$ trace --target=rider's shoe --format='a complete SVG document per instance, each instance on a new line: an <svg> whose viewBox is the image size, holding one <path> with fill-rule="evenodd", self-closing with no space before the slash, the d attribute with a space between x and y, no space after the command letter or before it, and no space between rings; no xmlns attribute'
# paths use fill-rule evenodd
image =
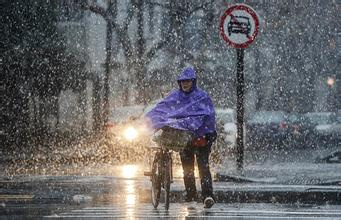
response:
<svg viewBox="0 0 341 220"><path fill-rule="evenodd" d="M206 199L205 197L204 204L204 208L211 208L215 203L214 199L211 197L207 197Z"/></svg>

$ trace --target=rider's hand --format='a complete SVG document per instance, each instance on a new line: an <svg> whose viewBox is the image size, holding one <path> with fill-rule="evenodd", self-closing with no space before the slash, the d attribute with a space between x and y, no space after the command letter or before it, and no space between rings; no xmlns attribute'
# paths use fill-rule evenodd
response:
<svg viewBox="0 0 341 220"><path fill-rule="evenodd" d="M200 138L196 138L192 141L192 145L196 147L203 147L207 146L207 139L206 141L205 137L198 137Z"/></svg>

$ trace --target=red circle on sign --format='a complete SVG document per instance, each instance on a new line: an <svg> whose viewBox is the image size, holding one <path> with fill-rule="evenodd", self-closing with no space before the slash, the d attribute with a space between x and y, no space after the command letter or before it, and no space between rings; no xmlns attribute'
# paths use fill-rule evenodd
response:
<svg viewBox="0 0 341 220"><path fill-rule="evenodd" d="M255 39L258 33L259 29L259 21L258 17L256 13L252 8L247 6L248 5L241 4L237 4L239 5L235 5L227 9L222 16L220 22L220 33L224 40L230 45L235 48L245 48L249 46ZM226 36L224 28L224 22L228 15L229 16L234 10L241 10L245 11L250 14L253 19L255 23L255 29L253 33L249 38L249 40L243 43L236 43L232 41Z"/></svg>

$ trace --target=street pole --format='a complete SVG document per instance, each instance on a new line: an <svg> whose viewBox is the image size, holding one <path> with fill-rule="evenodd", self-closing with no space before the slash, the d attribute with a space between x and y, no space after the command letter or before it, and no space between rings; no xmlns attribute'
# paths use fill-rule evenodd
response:
<svg viewBox="0 0 341 220"><path fill-rule="evenodd" d="M106 125L108 121L109 109L109 102L110 88L109 86L110 76L111 70L110 72L111 63L110 65L112 53L112 45L111 47L112 41L112 25L110 20L107 20L107 29L106 48L106 55L105 68L104 87L104 93L103 120L103 124Z"/></svg>
<svg viewBox="0 0 341 220"><path fill-rule="evenodd" d="M237 116L237 136L236 140L237 146L237 156L236 160L237 170L243 172L244 147L243 139L244 135L243 136L244 112L244 72L243 74L244 66L244 49L239 48L238 50L237 48L237 102L236 106Z"/></svg>
<svg viewBox="0 0 341 220"><path fill-rule="evenodd" d="M255 39L258 33L259 29L259 19L257 13L249 6L245 4L235 4L228 8L221 17L220 24L220 33L223 39L231 46L237 49L237 71L236 75L237 79L237 84L236 88L237 96L236 106L237 118L237 128L236 147L237 149L236 166L238 172L243 173L244 145L243 141L244 137L243 124L244 126L244 76L244 49L248 47ZM238 19L242 17L247 17L249 21L250 28L245 28L242 20ZM238 16L234 15L238 14Z"/></svg>

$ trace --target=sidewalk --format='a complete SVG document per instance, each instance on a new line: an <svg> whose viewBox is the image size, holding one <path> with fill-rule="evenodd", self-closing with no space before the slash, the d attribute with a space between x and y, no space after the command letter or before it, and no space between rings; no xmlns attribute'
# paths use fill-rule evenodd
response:
<svg viewBox="0 0 341 220"><path fill-rule="evenodd" d="M293 162L266 164L253 164L245 166L242 174L233 168L227 169L220 168L215 169L213 186L217 202L221 203L292 203L315 204L341 204L341 163L328 163L320 161L321 163L306 163ZM184 195L184 187L181 179L176 179L172 185L172 189L173 197L183 199ZM197 179L197 189L200 189L200 183Z"/></svg>

